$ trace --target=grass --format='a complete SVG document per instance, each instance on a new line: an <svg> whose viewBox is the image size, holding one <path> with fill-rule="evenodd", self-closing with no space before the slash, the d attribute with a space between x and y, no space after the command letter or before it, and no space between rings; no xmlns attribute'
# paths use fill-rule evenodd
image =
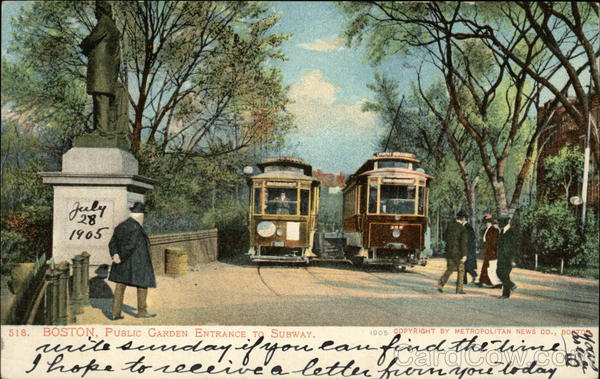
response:
<svg viewBox="0 0 600 379"><path fill-rule="evenodd" d="M577 277L592 279L599 279L599 273L600 269L597 265L596 267L565 267L563 271L563 275ZM560 267L552 266L538 265L538 269L536 271L544 272L545 273L560 274ZM528 267L528 269L533 269L533 267Z"/></svg>

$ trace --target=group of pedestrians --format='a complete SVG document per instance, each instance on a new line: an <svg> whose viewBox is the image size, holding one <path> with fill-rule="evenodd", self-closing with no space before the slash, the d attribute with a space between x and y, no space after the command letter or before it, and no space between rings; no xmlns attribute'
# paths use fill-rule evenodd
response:
<svg viewBox="0 0 600 379"><path fill-rule="evenodd" d="M446 247L445 257L448 265L438 282L438 291L443 293L443 288L453 272L457 271L456 294L465 294L463 285L469 283L468 278L470 274L473 283L480 287L487 286L494 288L502 288L502 298L509 298L512 291L517 288L510 278L513 263L518 244L518 237L516 229L511 227L511 215L502 215L496 220L490 213L484 216L486 227L482 237L483 245L484 259L480 275L477 281L477 255L476 240L477 236L471 225L467 221L467 215L462 211L456 215L456 219L448 224L445 235Z"/></svg>

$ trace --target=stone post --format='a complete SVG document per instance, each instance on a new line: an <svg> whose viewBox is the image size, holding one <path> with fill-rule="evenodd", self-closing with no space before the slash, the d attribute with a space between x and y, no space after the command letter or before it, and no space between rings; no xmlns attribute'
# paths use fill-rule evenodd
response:
<svg viewBox="0 0 600 379"><path fill-rule="evenodd" d="M82 268L83 258L81 255L77 255L72 259L73 275L72 282L71 295L72 313L75 315L82 313L81 309L82 297L81 293L82 291Z"/></svg>
<svg viewBox="0 0 600 379"><path fill-rule="evenodd" d="M69 299L69 279L70 265L67 261L63 261L58 265L57 270L59 271L58 286L58 308L57 325L66 325L68 320L67 317L68 313Z"/></svg>
<svg viewBox="0 0 600 379"><path fill-rule="evenodd" d="M82 264L81 292L82 296L82 305L86 306L90 304L89 287L89 270L90 254L85 250L81 255L83 259Z"/></svg>
<svg viewBox="0 0 600 379"><path fill-rule="evenodd" d="M58 282L59 272L54 269L49 269L46 275L46 280L49 282L46 291L46 318L45 323L49 325L56 325L58 316Z"/></svg>
<svg viewBox="0 0 600 379"><path fill-rule="evenodd" d="M44 183L52 185L54 190L53 210L52 255L56 261L70 260L85 250L90 254L89 265L111 264L108 244L116 226L129 217L129 208L136 202L144 202L144 193L152 189L155 180L138 175L138 162L131 153L117 148L94 148L74 147L63 155L62 172L40 172Z"/></svg>

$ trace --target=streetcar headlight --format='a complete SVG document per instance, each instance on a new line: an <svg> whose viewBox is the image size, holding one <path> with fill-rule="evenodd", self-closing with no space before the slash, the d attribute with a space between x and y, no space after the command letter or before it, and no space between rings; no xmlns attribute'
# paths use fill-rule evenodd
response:
<svg viewBox="0 0 600 379"><path fill-rule="evenodd" d="M256 230L258 235L264 238L270 237L274 235L276 231L276 227L274 223L270 221L262 221L257 225Z"/></svg>
<svg viewBox="0 0 600 379"><path fill-rule="evenodd" d="M392 233L393 237L395 238L399 238L401 233L400 230L394 230Z"/></svg>
<svg viewBox="0 0 600 379"><path fill-rule="evenodd" d="M280 228L276 230L277 237L278 236L280 237L284 234L284 230Z"/></svg>

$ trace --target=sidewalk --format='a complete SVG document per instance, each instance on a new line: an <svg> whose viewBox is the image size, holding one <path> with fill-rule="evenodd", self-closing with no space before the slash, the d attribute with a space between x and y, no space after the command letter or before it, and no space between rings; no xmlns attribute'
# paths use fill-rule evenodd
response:
<svg viewBox="0 0 600 379"><path fill-rule="evenodd" d="M180 277L157 276L157 288L148 290L149 311L158 313L156 318L142 319L136 317L136 289L128 286L125 295L122 320L114 321L109 319L113 299L114 283L107 280L107 270L92 273L90 282L91 306L83 307L83 313L77 316L77 325L262 325L383 326L388 325L451 326L456 325L535 326L596 325L598 321L598 280L576 278L515 268L510 276L519 288L509 299L501 299L501 290L486 287L480 288L472 284L465 285L466 295L454 295L455 274L451 278L443 293L436 292L437 281L445 268L445 260L441 258L430 259L426 267L416 266L403 273L380 267L358 268L346 263L314 263L309 265L251 265L246 256L238 256L231 259L204 264ZM483 262L478 261L479 270Z"/></svg>

